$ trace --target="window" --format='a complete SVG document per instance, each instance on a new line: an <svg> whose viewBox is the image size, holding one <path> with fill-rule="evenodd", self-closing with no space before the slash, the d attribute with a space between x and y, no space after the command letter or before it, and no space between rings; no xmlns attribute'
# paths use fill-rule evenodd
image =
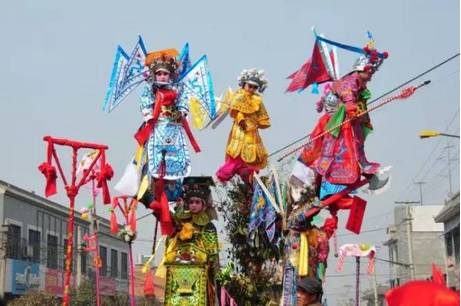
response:
<svg viewBox="0 0 461 306"><path fill-rule="evenodd" d="M111 252L111 277L118 277L118 254L117 250L112 249Z"/></svg>
<svg viewBox="0 0 461 306"><path fill-rule="evenodd" d="M32 256L31 260L34 262L40 262L40 248L41 234L39 231L35 230L29 229L28 237L29 245L32 249Z"/></svg>
<svg viewBox="0 0 461 306"><path fill-rule="evenodd" d="M8 225L7 252L7 257L10 258L19 259L21 254L20 252L21 230L21 226L19 226L14 224L10 224Z"/></svg>
<svg viewBox="0 0 461 306"><path fill-rule="evenodd" d="M58 240L57 236L49 234L47 236L47 267L53 269L57 269L58 265Z"/></svg>
<svg viewBox="0 0 461 306"><path fill-rule="evenodd" d="M123 279L127 279L128 277L128 262L127 253L121 252L121 278Z"/></svg>
<svg viewBox="0 0 461 306"><path fill-rule="evenodd" d="M102 276L106 276L107 274L107 248L103 246L100 246L99 253L102 262L102 266L100 270L100 273Z"/></svg>

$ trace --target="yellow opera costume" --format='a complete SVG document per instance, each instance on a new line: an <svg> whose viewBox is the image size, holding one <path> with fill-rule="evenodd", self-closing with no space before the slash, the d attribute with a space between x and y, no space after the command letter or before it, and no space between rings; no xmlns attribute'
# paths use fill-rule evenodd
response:
<svg viewBox="0 0 461 306"><path fill-rule="evenodd" d="M256 92L250 92L246 87L246 83L255 84L256 88L264 88L266 83L262 75L256 75L257 71L250 70L246 78L241 76L241 85L243 88L238 89L229 99L229 107L228 111L233 120L233 125L228 140L226 150L226 159L224 165L218 170L216 174L219 180L223 182L229 181L236 173L245 181L250 181L253 173L258 171L266 166L268 155L261 138L259 134L259 129L264 129L270 127L270 121L269 116L264 106L262 96Z"/></svg>

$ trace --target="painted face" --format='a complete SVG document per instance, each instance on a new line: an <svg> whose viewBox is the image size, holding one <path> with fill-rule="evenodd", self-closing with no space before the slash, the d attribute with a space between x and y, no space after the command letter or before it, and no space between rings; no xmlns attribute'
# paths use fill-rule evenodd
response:
<svg viewBox="0 0 461 306"><path fill-rule="evenodd" d="M156 82L167 83L170 81L170 73L163 70L158 70L160 71L155 72L155 80Z"/></svg>
<svg viewBox="0 0 461 306"><path fill-rule="evenodd" d="M253 84L247 83L245 83L244 88L246 91L252 94L254 94L258 88L258 86Z"/></svg>
<svg viewBox="0 0 461 306"><path fill-rule="evenodd" d="M188 202L189 209L191 213L195 214L200 212L202 211L204 206L204 202L201 198L195 197L191 197Z"/></svg>

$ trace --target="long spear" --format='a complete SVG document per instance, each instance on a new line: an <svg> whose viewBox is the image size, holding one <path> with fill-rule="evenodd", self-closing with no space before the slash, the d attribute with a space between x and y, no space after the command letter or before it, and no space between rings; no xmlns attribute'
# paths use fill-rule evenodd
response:
<svg viewBox="0 0 461 306"><path fill-rule="evenodd" d="M306 146L307 144L311 143L317 139L322 137L327 134L344 125L356 119L374 111L393 101L401 99L406 99L413 95L417 89L427 85L432 81L428 80L419 85L415 86L408 87L402 90L398 95L392 96L384 100L380 103L374 106L367 110L361 112L355 116L347 119L342 122L342 123L327 130L314 137L310 138L307 142L299 146L285 154L277 160L279 162Z"/></svg>

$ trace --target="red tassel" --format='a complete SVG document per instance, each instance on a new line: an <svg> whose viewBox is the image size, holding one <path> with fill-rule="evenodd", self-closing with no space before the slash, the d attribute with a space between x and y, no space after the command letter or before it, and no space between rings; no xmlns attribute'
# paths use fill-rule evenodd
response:
<svg viewBox="0 0 461 306"><path fill-rule="evenodd" d="M119 203L117 198L115 196L112 200L111 214L110 221L110 227L111 233L116 234L119 232L119 228L115 211Z"/></svg>
<svg viewBox="0 0 461 306"><path fill-rule="evenodd" d="M150 268L149 271L146 273L144 281L144 295L147 296L153 296L155 295L154 290L154 285L153 281L154 281Z"/></svg>
<svg viewBox="0 0 461 306"><path fill-rule="evenodd" d="M132 231L136 231L137 222L136 221L136 206L134 203L130 209L128 216L128 224L132 230Z"/></svg>
<svg viewBox="0 0 461 306"><path fill-rule="evenodd" d="M45 196L48 197L53 195L57 193L57 189L56 184L57 175L55 167L50 163L46 162L43 162L38 168L43 175L44 175L46 179Z"/></svg>
<svg viewBox="0 0 461 306"><path fill-rule="evenodd" d="M111 203L109 190L107 182L109 179L110 181L114 174L112 167L108 164L104 164L101 168L100 172L97 175L97 186L98 188L102 188L103 196L103 204L107 204Z"/></svg>
<svg viewBox="0 0 461 306"><path fill-rule="evenodd" d="M111 213L110 222L110 227L111 233L116 234L119 232L119 228L116 216L114 209Z"/></svg>

